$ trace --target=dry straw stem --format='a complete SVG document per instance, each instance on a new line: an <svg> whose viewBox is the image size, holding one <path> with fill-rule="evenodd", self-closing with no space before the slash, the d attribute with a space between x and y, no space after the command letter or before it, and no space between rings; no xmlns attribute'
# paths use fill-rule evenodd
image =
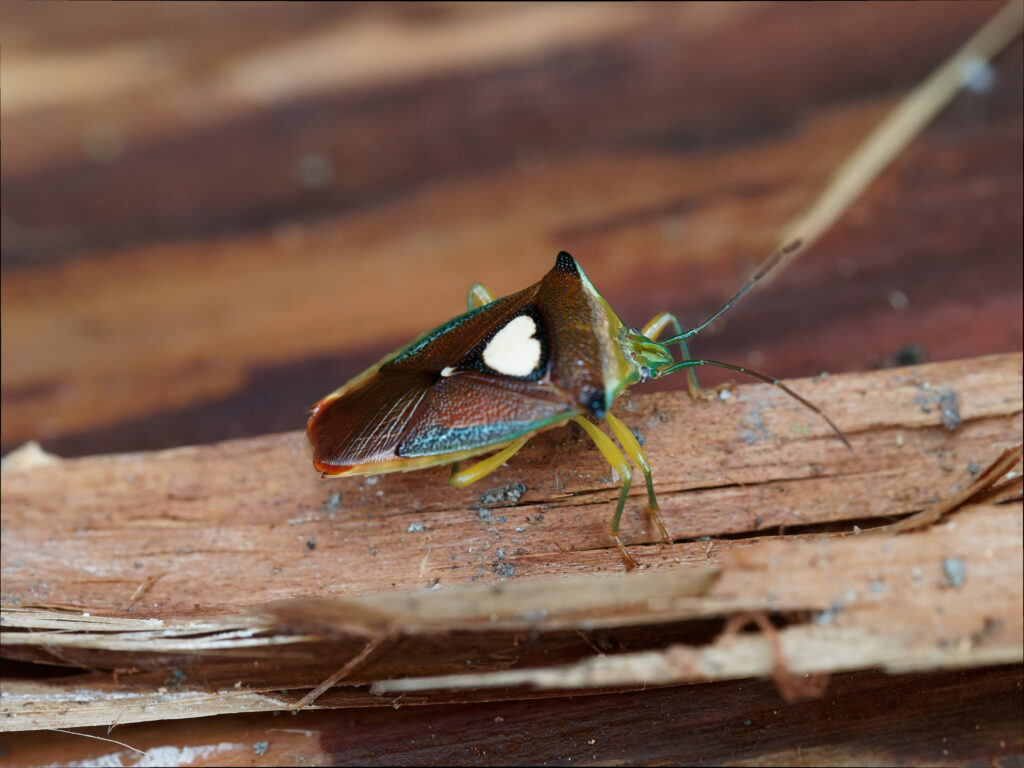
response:
<svg viewBox="0 0 1024 768"><path fill-rule="evenodd" d="M945 515L961 506L971 499L977 499L983 496L985 500L993 500L1005 498L1019 498L1022 490L1022 476L1018 468L1024 456L1024 446L1019 444L1008 449L969 485L949 498L941 501L921 512L892 524L873 529L871 533L901 533L915 530L935 524Z"/></svg>
<svg viewBox="0 0 1024 768"><path fill-rule="evenodd" d="M978 68L983 66L1024 30L1024 0L1012 0L940 67L903 99L898 105L836 170L832 180L812 206L783 228L780 246L798 241L799 245L785 256L784 261L788 262L822 235L853 203L860 195L910 143L953 99Z"/></svg>

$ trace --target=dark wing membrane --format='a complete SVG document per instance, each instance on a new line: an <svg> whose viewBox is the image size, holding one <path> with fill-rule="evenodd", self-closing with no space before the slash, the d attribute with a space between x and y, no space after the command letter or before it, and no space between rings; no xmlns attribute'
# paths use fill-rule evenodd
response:
<svg viewBox="0 0 1024 768"><path fill-rule="evenodd" d="M395 449L432 385L434 377L424 372L405 370L376 372L359 386L337 398L318 404L309 421L307 431L314 450L314 463L319 471L342 471L357 465L398 459Z"/></svg>
<svg viewBox="0 0 1024 768"><path fill-rule="evenodd" d="M540 283L459 316L426 334L316 404L306 429L314 449L314 466L328 474L344 474L361 466L363 472L411 468L415 462L403 465L403 460L485 450L576 414L577 410L560 390L548 381L494 375L473 369L482 346L511 319L532 308ZM537 322L538 334L546 333L542 323ZM543 379L541 370L533 379Z"/></svg>
<svg viewBox="0 0 1024 768"><path fill-rule="evenodd" d="M358 466L392 464L381 471L392 471L400 460L486 449L566 419L578 412L558 389L549 384L501 378L468 370L443 379L421 371L379 370L354 389L316 406L307 428L314 451L314 464L319 471L340 475Z"/></svg>
<svg viewBox="0 0 1024 768"><path fill-rule="evenodd" d="M486 448L521 436L527 433L568 418L577 412L562 393L552 385L504 378L471 371L465 371L436 382L424 399L415 419L397 449L398 456L410 458Z"/></svg>
<svg viewBox="0 0 1024 768"><path fill-rule="evenodd" d="M502 326L519 313L535 298L539 284L535 284L517 293L494 301L455 318L421 337L382 364L383 369L410 369L438 373L448 366L455 366L496 329Z"/></svg>

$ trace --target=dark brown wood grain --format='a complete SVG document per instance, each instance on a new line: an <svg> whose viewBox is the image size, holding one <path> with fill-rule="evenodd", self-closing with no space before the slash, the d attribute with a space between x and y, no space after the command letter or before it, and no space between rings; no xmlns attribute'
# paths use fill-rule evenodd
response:
<svg viewBox="0 0 1024 768"><path fill-rule="evenodd" d="M135 724L82 730L144 750L162 747L165 760L193 765L280 764L300 755L310 765L509 765L514 764L601 765L624 763L654 765L817 765L850 762L871 765L915 765L926 755L928 764L947 766L1012 765L1024 748L1019 729L1022 677L1019 665L981 671L892 676L868 672L833 677L824 698L795 704L783 702L771 682L741 681L622 693L576 696L540 701L503 701L450 706L396 706L366 710L307 712L278 717L268 713L179 721L170 745L166 724ZM101 760L116 755L126 765L140 757L121 746L67 734L31 732L0 735L1 765L62 762L69 758Z"/></svg>
<svg viewBox="0 0 1024 768"><path fill-rule="evenodd" d="M664 308L695 324L729 295L772 244L778 228L812 201L838 163L908 88L957 47L998 6L979 4L929 6L592 6L585 15L540 5L480 10L440 7L423 14L375 6L291 12L275 5L252 12L239 39L230 12L142 11L103 25L104 10L7 11L16 45L5 47L5 109L3 299L2 447L5 452L31 438L62 455L167 447L297 428L308 406L385 353L462 310L467 285L481 279L499 296L536 281L562 247L573 253L626 322L640 324ZM962 95L813 250L696 342L698 352L792 376L1017 350L1021 345L1021 52L1017 43L996 62L991 90ZM57 66L60 53L83 71L81 87L31 88L30 74ZM356 66L343 53L361 39L380 41ZM547 30L543 42L530 43L535 26ZM230 26L231 46L214 44ZM82 27L78 45L60 44Z"/></svg>
<svg viewBox="0 0 1024 768"><path fill-rule="evenodd" d="M466 288L477 280L503 296L538 280L561 248L571 252L626 323L640 325L663 309L692 326L720 307L775 244L780 228L814 201L840 162L906 93L1003 6L997 1L956 4L160 4L120 5L5 4L0 8L3 162L0 168L0 453L35 439L68 462L3 475L3 601L130 617L208 617L282 598L497 582L509 574L524 580L621 568L604 532L615 488L604 464L575 428L540 436L482 489L450 490L441 470L335 487L316 478L299 434L309 405L408 340L464 310ZM623 532L647 566L686 567L794 543L919 510L957 490L1021 433L1023 49L1019 38L994 63L982 87L961 94L821 240L694 342L695 352L789 378L856 372L798 383L852 435L854 456L779 393L744 386L736 403L689 403L681 377L652 383L623 398L617 412L644 435L675 546L658 549L638 495L630 498ZM737 681L534 699L406 697L418 706L365 707L366 686L328 693L351 710L233 715L87 729L182 764L371 763L1013 764L1022 755L1020 665L909 675L835 674L824 699L786 705L770 681ZM126 680L177 690L174 671L107 668L96 659L21 651L5 654L0 684L100 683L115 695ZM123 747L50 731L0 734L0 764L19 765L141 758ZM619 650L708 641L722 629L720 619L645 635L635 628L608 635ZM564 633L523 663L577 659L601 639ZM972 518L986 536L1012 543L1013 517L1006 507ZM954 433L942 426L935 386L955 389L965 421ZM437 671L451 671L450 654L498 648L500 641L437 644ZM295 701L318 679L281 664L265 680L301 682ZM506 511L480 498L513 490L526 472L526 492ZM224 686L241 667L225 660L209 677ZM408 638L379 663L417 658ZM342 663L359 649L355 640L319 660ZM186 446L181 452L100 458L95 455ZM950 366L887 369L926 361Z"/></svg>

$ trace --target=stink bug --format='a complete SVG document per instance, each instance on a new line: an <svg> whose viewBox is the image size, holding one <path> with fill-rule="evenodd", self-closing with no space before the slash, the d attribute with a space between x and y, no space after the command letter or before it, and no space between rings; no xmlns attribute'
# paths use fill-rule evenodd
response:
<svg viewBox="0 0 1024 768"><path fill-rule="evenodd" d="M622 487L609 531L628 568L637 565L619 537L620 520L632 477L623 450L645 476L651 517L664 543L672 541L659 517L651 470L640 444L628 428L610 412L614 400L627 386L686 369L692 396L701 394L693 369L707 364L741 372L775 385L823 417L848 448L846 438L821 410L776 380L738 365L691 357L686 343L742 297L798 243L773 255L731 300L704 322L685 333L674 315L660 312L642 330L625 326L570 254L560 251L553 267L538 283L496 301L482 285L476 283L469 291L467 311L388 356L318 402L311 410L307 431L314 450L314 466L325 476L389 473L452 464L451 484L461 488L487 476L515 454L535 433L574 421L586 431L622 480ZM459 462L490 451L498 452L469 467L460 470ZM605 419L623 451L593 423ZM662 343L655 340L668 325L676 334ZM676 361L668 347L677 343L683 359Z"/></svg>

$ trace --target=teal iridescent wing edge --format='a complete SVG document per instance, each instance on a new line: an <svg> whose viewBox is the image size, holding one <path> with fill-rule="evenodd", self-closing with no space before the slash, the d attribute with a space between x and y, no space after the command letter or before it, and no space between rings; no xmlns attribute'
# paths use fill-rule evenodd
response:
<svg viewBox="0 0 1024 768"><path fill-rule="evenodd" d="M530 305L536 298L538 284L465 313L416 339L314 406L307 430L314 452L314 464L328 475L352 471L383 472L406 469L403 460L450 454L485 451L533 431L566 420L577 412L560 389L549 381L525 381L462 369L455 375L443 376L441 371L463 359L499 327Z"/></svg>
<svg viewBox="0 0 1024 768"><path fill-rule="evenodd" d="M421 410L397 449L398 456L411 457L442 454L488 447L510 441L528 433L569 418L577 413L560 390L550 383L498 378L488 374L468 371L437 382L426 396Z"/></svg>

